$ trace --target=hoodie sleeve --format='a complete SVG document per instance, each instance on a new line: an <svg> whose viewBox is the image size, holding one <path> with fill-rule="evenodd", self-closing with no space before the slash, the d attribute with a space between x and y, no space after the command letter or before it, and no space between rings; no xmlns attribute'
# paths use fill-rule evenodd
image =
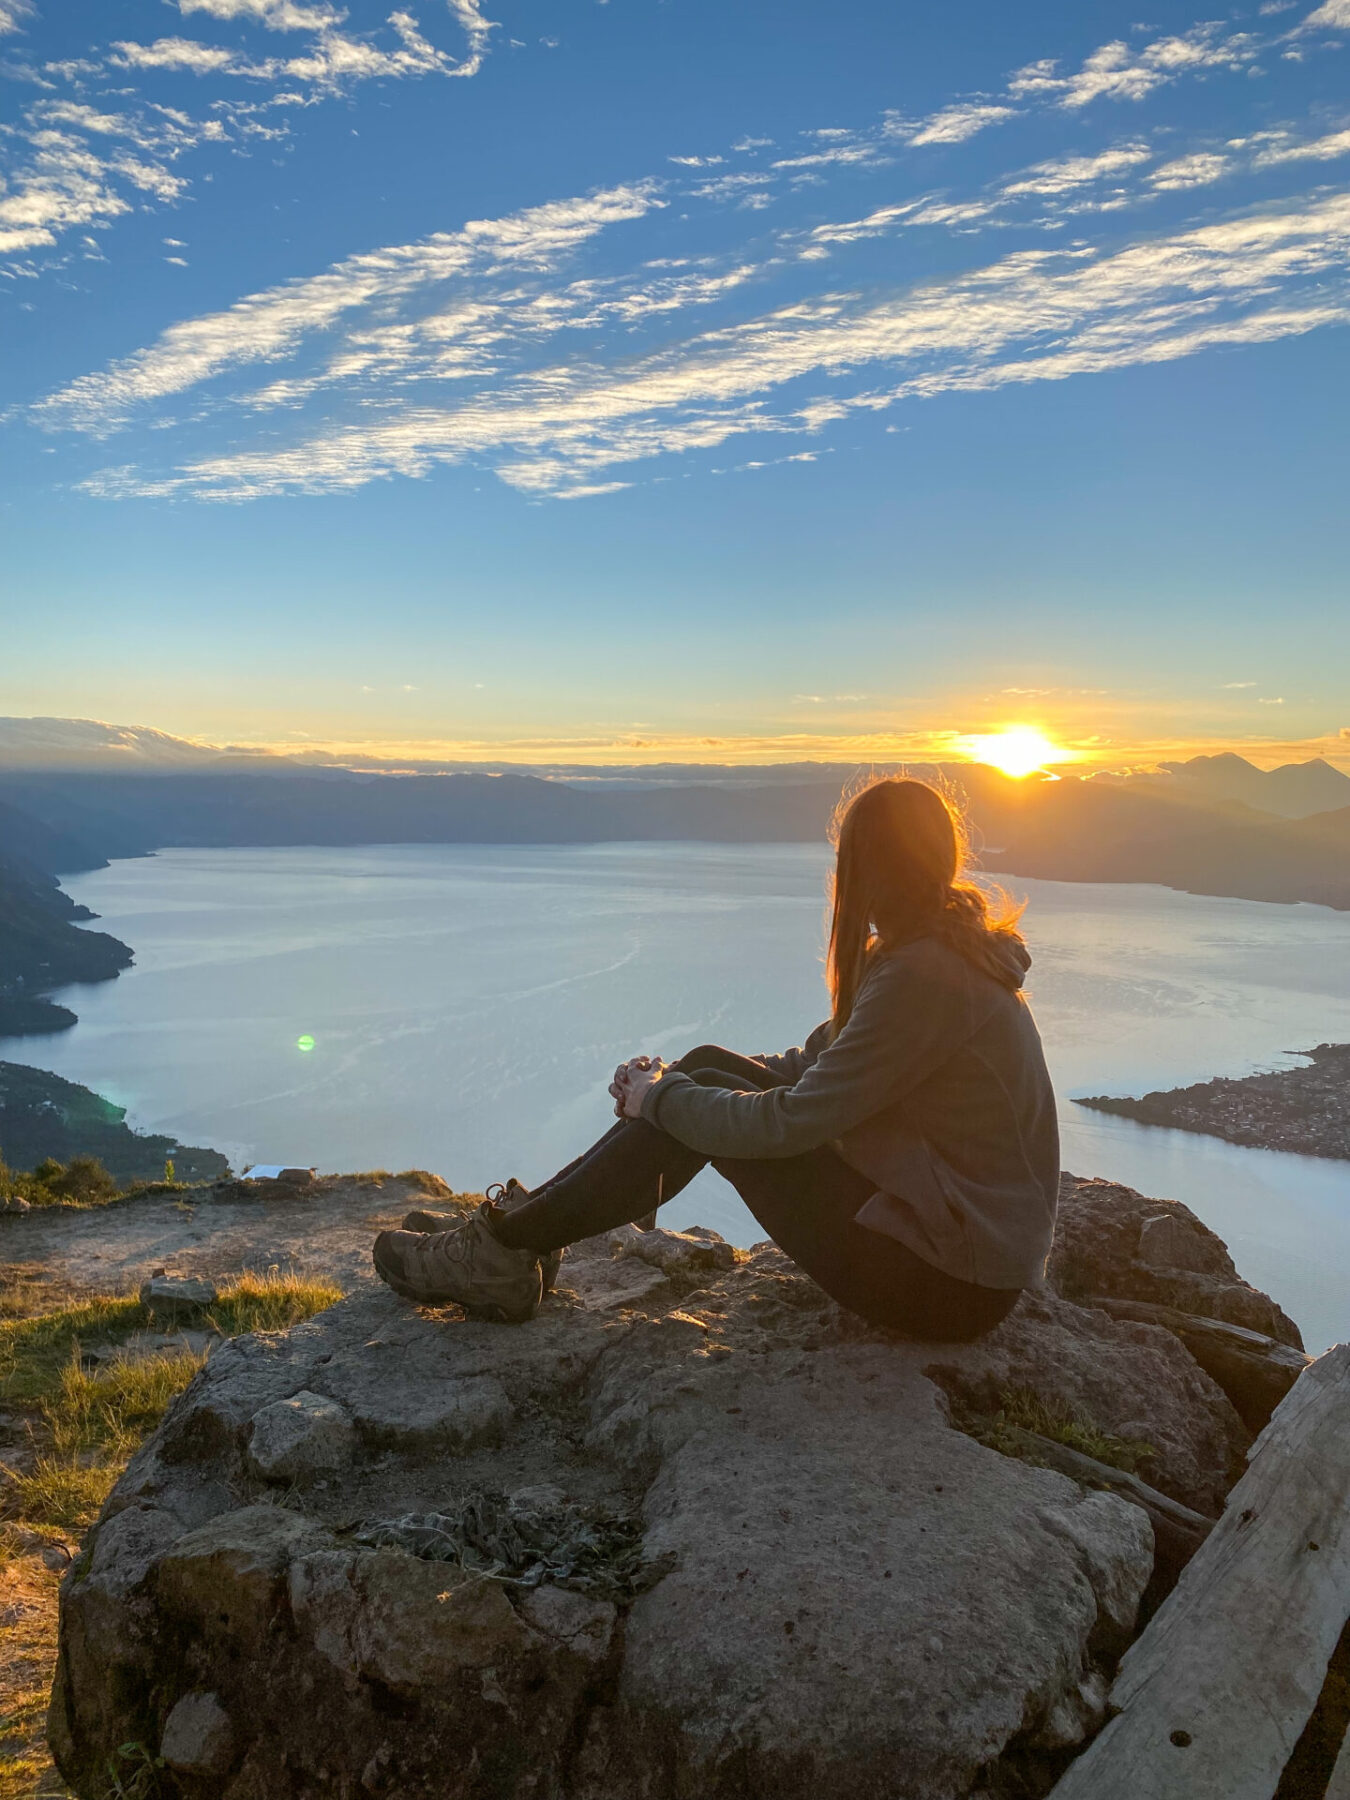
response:
<svg viewBox="0 0 1350 1800"><path fill-rule="evenodd" d="M754 1160L794 1156L832 1141L893 1104L951 1056L982 1026L997 1002L998 988L950 951L927 940L876 959L863 984L847 1025L792 1085L757 1093L703 1087L683 1074L668 1073L647 1092L641 1115L691 1148L709 1155Z"/></svg>
<svg viewBox="0 0 1350 1800"><path fill-rule="evenodd" d="M761 1053L754 1058L773 1072L783 1077L790 1083L795 1083L813 1065L828 1042L830 1022L826 1020L812 1032L801 1047L795 1047L781 1053Z"/></svg>

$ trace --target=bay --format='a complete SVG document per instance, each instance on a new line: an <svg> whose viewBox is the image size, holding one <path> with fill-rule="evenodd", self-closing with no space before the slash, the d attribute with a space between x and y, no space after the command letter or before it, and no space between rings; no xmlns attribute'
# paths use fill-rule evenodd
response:
<svg viewBox="0 0 1350 1800"><path fill-rule="evenodd" d="M0 1041L0 1058L44 1066L118 1100L134 1125L220 1148L234 1160L312 1163L325 1170L430 1167L460 1189L515 1175L530 1185L570 1158L611 1122L606 1087L615 1063L640 1049L670 1056L706 1040L753 1052L796 1044L825 1013L822 949L828 855L823 847L660 844L551 848L408 846L167 851L67 880L65 887L136 951L136 965L114 982L66 991L81 1023L60 1037ZM1319 908L1193 897L1153 887L1011 881L1028 903L1025 926L1035 959L1029 988L1062 1104L1065 1167L1185 1201L1226 1239L1244 1276L1273 1293L1302 1324L1310 1349L1350 1336L1350 1164L1237 1147L1088 1112L1067 1103L1075 1094L1128 1093L1291 1064L1290 1052L1324 1041L1350 1041L1350 916ZM704 1222L743 1244L762 1235L731 1189L707 1172L668 1209L669 1224Z"/></svg>

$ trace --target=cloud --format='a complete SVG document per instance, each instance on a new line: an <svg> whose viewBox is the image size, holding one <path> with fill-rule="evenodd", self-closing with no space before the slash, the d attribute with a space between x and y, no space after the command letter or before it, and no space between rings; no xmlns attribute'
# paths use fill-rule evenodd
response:
<svg viewBox="0 0 1350 1800"><path fill-rule="evenodd" d="M391 475L422 476L439 463L473 460L529 494L571 493L616 478L616 467L767 434L814 436L847 416L937 394L1069 378L1182 358L1219 346L1273 341L1350 320L1350 194L1337 194L1283 212L1242 215L1105 253L1080 245L1060 251L1022 250L961 276L884 296L835 293L796 303L633 360L597 352L514 372L498 363L454 405L424 393L387 401L383 416L334 417L286 446L268 444L198 458L163 478L124 468L95 478L93 491L237 499L287 491L332 492ZM233 356L278 355L316 322L316 306L355 305L353 281L383 254L347 268L335 284L285 290L183 329L147 353L54 398L56 414L96 424L140 394L170 391ZM279 306L261 350L253 320Z"/></svg>
<svg viewBox="0 0 1350 1800"><path fill-rule="evenodd" d="M1014 116L1016 109L1009 105L973 100L951 104L909 128L897 123L894 132L912 147L934 144L948 144L964 142L984 130Z"/></svg>
<svg viewBox="0 0 1350 1800"><path fill-rule="evenodd" d="M294 0L178 0L179 11L185 16L200 12L219 20L250 19L261 23L271 30L288 31L321 31L337 25L346 16L327 4L315 5L296 4Z"/></svg>
<svg viewBox="0 0 1350 1800"><path fill-rule="evenodd" d="M1179 190L1212 183L1229 173L1234 166L1231 158L1215 153L1198 153L1169 162L1154 172L1150 178L1153 186L1160 190Z"/></svg>
<svg viewBox="0 0 1350 1800"><path fill-rule="evenodd" d="M662 202L652 185L611 189L587 197L550 203L496 220L472 221L459 230L349 258L323 274L249 296L228 309L171 327L156 344L98 374L82 377L38 404L38 418L98 433L118 425L138 405L189 389L234 367L281 358L313 334L329 331L358 308L405 302L418 291L472 271L554 266L560 258L606 226L637 218Z"/></svg>
<svg viewBox="0 0 1350 1800"><path fill-rule="evenodd" d="M1026 66L1009 81L1008 94L1019 99L1046 97L1062 108L1077 110L1099 99L1139 100L1182 75L1217 68L1236 70L1250 65L1264 46L1252 33L1227 33L1220 23L1200 24L1186 33L1157 39L1137 51L1121 40L1110 41L1092 53L1077 72L1063 76L1055 59L1045 59ZM1350 0L1332 0L1336 4L1350 5Z"/></svg>
<svg viewBox="0 0 1350 1800"><path fill-rule="evenodd" d="M25 27L25 22L34 16L35 8L28 0L0 0L0 36L21 32Z"/></svg>
<svg viewBox="0 0 1350 1800"><path fill-rule="evenodd" d="M222 72L266 74L265 66L252 64L231 50L180 37L158 39L150 45L115 40L110 61L117 67L147 69L182 69L199 74Z"/></svg>
<svg viewBox="0 0 1350 1800"><path fill-rule="evenodd" d="M1243 690L1253 688L1258 684L1254 681L1235 681L1222 684L1222 687L1226 690Z"/></svg>
<svg viewBox="0 0 1350 1800"><path fill-rule="evenodd" d="M1057 196L1120 174L1152 159L1154 154L1146 144L1133 142L1090 155L1071 156L1037 164L1016 179L1004 183L1000 191L1006 196Z"/></svg>
<svg viewBox="0 0 1350 1800"><path fill-rule="evenodd" d="M1325 3L1320 6L1304 20L1302 30L1321 28L1350 30L1350 0L1325 0Z"/></svg>
<svg viewBox="0 0 1350 1800"><path fill-rule="evenodd" d="M1312 140L1299 143L1288 141L1287 134L1280 133L1278 139L1259 152L1253 160L1253 167L1262 168L1308 160L1333 160L1350 154L1350 128Z"/></svg>

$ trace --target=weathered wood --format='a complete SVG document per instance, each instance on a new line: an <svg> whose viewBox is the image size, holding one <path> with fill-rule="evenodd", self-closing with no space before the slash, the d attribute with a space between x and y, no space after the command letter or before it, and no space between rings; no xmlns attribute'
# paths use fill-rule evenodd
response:
<svg viewBox="0 0 1350 1800"><path fill-rule="evenodd" d="M1350 1609L1350 1345L1339 1345L1315 1362L1301 1376L1250 1453L1250 1466L1231 1494L1224 1515L1188 1565L1177 1587L1124 1659L1110 1694L1115 1716L1053 1790L1053 1800L1271 1800L1286 1762L1320 1694L1328 1663Z"/></svg>
<svg viewBox="0 0 1350 1800"><path fill-rule="evenodd" d="M1253 1330L1155 1303L1102 1297L1085 1302L1120 1320L1161 1325L1179 1337L1200 1365L1224 1391L1243 1420L1253 1432L1263 1430L1274 1411L1312 1360L1305 1354Z"/></svg>
<svg viewBox="0 0 1350 1800"><path fill-rule="evenodd" d="M1350 1800L1350 1735L1347 1735L1340 1752L1329 1783L1323 1800Z"/></svg>

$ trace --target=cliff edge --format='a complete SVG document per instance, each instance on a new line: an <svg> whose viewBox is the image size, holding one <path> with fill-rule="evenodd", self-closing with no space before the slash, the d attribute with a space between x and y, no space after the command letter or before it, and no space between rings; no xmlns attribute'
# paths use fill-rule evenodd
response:
<svg viewBox="0 0 1350 1800"><path fill-rule="evenodd" d="M862 1328L770 1246L737 1252L709 1232L622 1231L575 1247L537 1321L512 1329L410 1306L371 1285L291 1332L238 1339L221 1347L123 1476L65 1583L50 1740L63 1774L80 1796L104 1793L110 1756L140 1755L166 1793L239 1800L383 1794L466 1800L660 1800L849 1792L857 1800L953 1800L1039 1792L1103 1718L1109 1672L1132 1636L1156 1560L1151 1513L1129 1499L1001 1452L989 1427L1015 1399L1131 1451L1139 1481L1179 1517L1217 1514L1252 1437L1249 1427L1176 1333L1084 1302L1138 1294L1296 1341L1279 1308L1239 1279L1221 1244L1184 1207L1069 1177L1053 1285L1025 1298L997 1331L974 1345L913 1344Z"/></svg>

